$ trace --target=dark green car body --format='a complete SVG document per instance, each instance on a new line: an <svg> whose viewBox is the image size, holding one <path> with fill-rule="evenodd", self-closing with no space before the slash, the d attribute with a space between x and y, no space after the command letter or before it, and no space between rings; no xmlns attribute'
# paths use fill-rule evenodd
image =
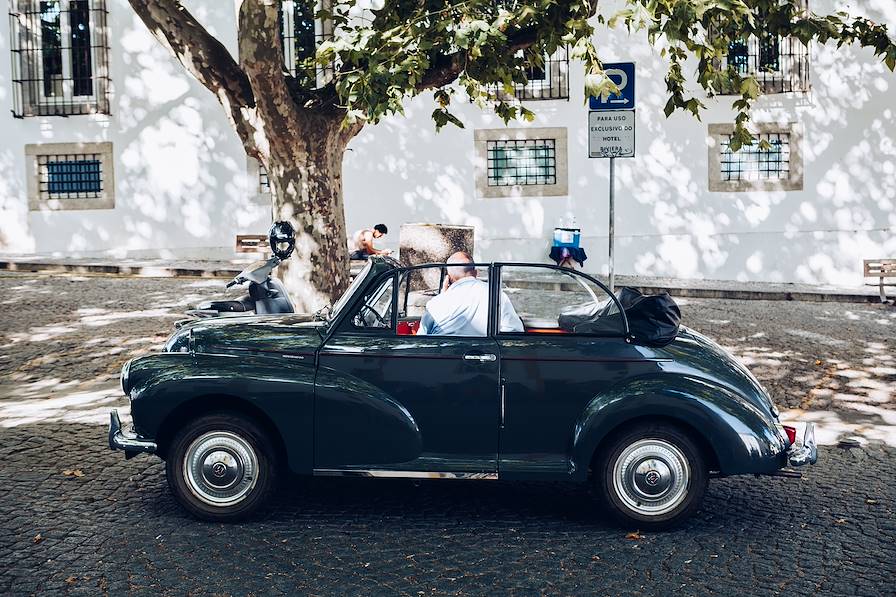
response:
<svg viewBox="0 0 896 597"><path fill-rule="evenodd" d="M164 459L170 439L182 423L204 412L224 409L245 413L264 426L291 471L300 474L342 474L586 481L594 455L612 433L643 420L668 420L693 433L706 454L710 470L721 475L772 473L787 465L790 444L770 398L753 376L729 354L700 334L683 328L675 340L661 348L636 345L627 333L606 337L570 335L503 334L496 331L497 291L492 290L490 335L481 338L384 334L353 328L351 318L367 289L400 269L397 262L375 258L328 320L302 315L252 316L202 320L182 326L168 341L165 352L133 359L122 372L122 388L130 400L135 437L157 448L125 451L154 451ZM489 264L489 280L499 279L502 263Z"/></svg>

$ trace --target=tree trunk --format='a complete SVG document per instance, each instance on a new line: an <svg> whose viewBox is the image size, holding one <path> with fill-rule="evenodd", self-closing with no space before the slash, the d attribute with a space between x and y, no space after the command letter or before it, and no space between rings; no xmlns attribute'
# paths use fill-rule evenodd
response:
<svg viewBox="0 0 896 597"><path fill-rule="evenodd" d="M349 285L349 263L342 188L342 161L346 146L345 131L340 131L341 119L332 116L328 118L303 118L301 123L294 121L285 126L275 121L265 123L278 131L275 139L269 139L270 154L260 156L269 176L273 193L273 219L290 221L296 228L296 247L293 256L278 267L279 276L284 282L298 311L310 312L334 302Z"/></svg>

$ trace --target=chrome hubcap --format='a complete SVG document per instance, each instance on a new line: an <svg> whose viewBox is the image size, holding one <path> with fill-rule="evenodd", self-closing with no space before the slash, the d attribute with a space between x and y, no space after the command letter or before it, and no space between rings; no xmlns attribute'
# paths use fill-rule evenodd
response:
<svg viewBox="0 0 896 597"><path fill-rule="evenodd" d="M191 493L201 501L214 506L225 507L240 503L251 491L257 482L258 464L256 455L250 444L243 438L231 432L214 431L202 435L192 442L187 450L184 462L184 477Z"/></svg>
<svg viewBox="0 0 896 597"><path fill-rule="evenodd" d="M676 446L664 440L656 439L643 439L629 445L618 457L613 468L613 480L615 492L625 505L638 514L656 516L672 511L687 497L690 475L690 470L686 457Z"/></svg>

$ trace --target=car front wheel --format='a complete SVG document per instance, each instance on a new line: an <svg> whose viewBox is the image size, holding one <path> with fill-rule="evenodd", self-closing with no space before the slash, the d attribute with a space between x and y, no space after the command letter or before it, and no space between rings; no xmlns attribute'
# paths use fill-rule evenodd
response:
<svg viewBox="0 0 896 597"><path fill-rule="evenodd" d="M657 530L676 526L692 515L699 507L707 486L708 474L705 459L696 443L678 427L665 424L650 424L638 426L615 437L601 455L595 477L602 500L614 515L623 522L644 530Z"/></svg>
<svg viewBox="0 0 896 597"><path fill-rule="evenodd" d="M259 426L245 417L228 414L217 414L198 418L181 429L173 439L166 464L166 475L172 492L183 507L196 517L212 521L232 521L247 518L263 505L275 484L274 450Z"/></svg>

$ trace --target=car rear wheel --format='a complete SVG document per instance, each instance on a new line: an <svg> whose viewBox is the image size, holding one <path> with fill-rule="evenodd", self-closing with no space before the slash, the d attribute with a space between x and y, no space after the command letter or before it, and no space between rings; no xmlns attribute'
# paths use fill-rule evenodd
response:
<svg viewBox="0 0 896 597"><path fill-rule="evenodd" d="M172 441L166 464L167 479L173 494L185 509L198 518L213 521L231 521L247 518L262 506L275 485L276 471L273 448L258 425L249 419L236 414L217 414L201 417L191 422L178 432Z"/></svg>
<svg viewBox="0 0 896 597"><path fill-rule="evenodd" d="M638 426L614 437L599 458L594 477L601 500L621 522L645 530L655 530L674 527L692 515L699 507L707 487L708 473L705 459L698 446L687 433L675 426L666 424L650 424Z"/></svg>

